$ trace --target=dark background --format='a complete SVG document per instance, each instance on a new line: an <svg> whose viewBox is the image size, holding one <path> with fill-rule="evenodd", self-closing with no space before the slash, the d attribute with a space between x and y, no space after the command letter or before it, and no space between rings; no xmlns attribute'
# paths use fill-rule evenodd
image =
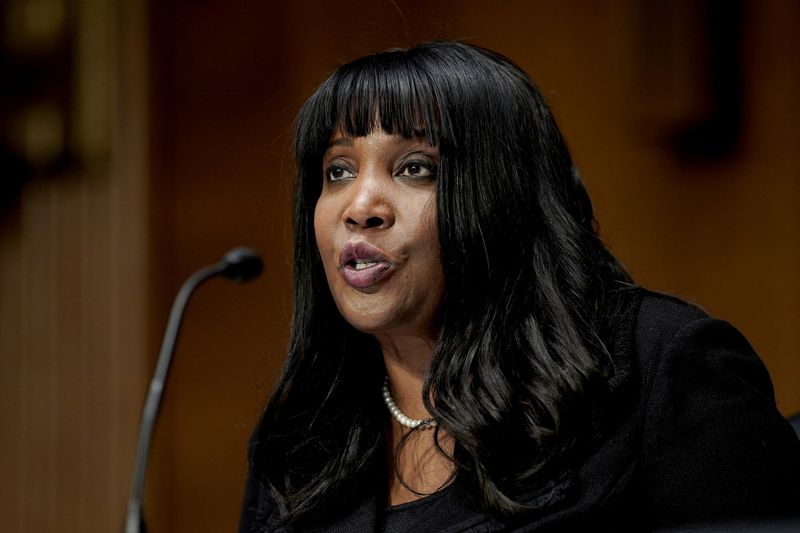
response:
<svg viewBox="0 0 800 533"><path fill-rule="evenodd" d="M152 455L146 511L153 531L234 531L245 470L245 444L283 358L290 312L290 200L293 163L289 150L291 123L302 102L333 67L365 53L437 38L461 39L506 53L531 75L548 98L594 200L603 238L643 285L690 299L741 328L764 359L774 380L779 407L786 416L800 410L800 239L799 60L800 4L792 0L574 2L564 6L542 1L219 1L8 0L2 4L3 41L0 236L0 510L7 531L114 531L121 527L141 403L173 296L186 276L237 244L260 249L268 265L261 279L240 287L215 279L198 291L188 310Z"/></svg>

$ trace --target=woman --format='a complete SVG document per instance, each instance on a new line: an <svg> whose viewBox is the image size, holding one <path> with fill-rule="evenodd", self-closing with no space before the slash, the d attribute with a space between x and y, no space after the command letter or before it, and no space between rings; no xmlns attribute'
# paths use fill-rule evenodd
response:
<svg viewBox="0 0 800 533"><path fill-rule="evenodd" d="M288 360L253 438L241 531L301 530L364 531L561 530L589 525L641 529L791 515L799 498L800 444L775 408L769 375L737 330L682 302L638 289L597 237L590 201L548 108L525 74L501 55L467 44L440 42L368 56L338 68L303 106L296 124L297 189L295 199L294 315Z"/></svg>

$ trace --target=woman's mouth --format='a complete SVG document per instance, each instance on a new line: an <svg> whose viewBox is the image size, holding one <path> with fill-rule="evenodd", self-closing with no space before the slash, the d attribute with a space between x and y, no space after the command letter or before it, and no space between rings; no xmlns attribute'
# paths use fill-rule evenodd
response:
<svg viewBox="0 0 800 533"><path fill-rule="evenodd" d="M366 261L360 260L356 260L354 266L356 270L361 270L372 267L373 266L379 263L377 262L379 261L372 261L368 260Z"/></svg>
<svg viewBox="0 0 800 533"><path fill-rule="evenodd" d="M363 241L347 243L342 249L339 258L339 272L346 283L355 288L361 289L370 287L388 278L395 270L394 263L387 258L385 253L376 247Z"/></svg>

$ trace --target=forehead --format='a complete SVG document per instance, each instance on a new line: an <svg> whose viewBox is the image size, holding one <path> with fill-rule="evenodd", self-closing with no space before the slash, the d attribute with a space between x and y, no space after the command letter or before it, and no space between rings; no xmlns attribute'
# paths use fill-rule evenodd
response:
<svg viewBox="0 0 800 533"><path fill-rule="evenodd" d="M405 136L395 133L391 133L381 129L376 129L364 135L349 135L338 128L332 135L327 146L327 152L338 147L347 148L361 148L372 149L395 148L406 148L423 147L429 150L434 150L438 151L437 147L431 144L425 135L413 136Z"/></svg>

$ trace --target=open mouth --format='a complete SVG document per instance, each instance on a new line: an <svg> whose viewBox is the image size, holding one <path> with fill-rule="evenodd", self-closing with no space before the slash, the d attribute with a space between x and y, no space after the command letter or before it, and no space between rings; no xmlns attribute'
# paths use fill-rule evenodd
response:
<svg viewBox="0 0 800 533"><path fill-rule="evenodd" d="M369 268L383 262L390 262L383 251L376 247L364 241L350 242L345 245L340 252L339 259L340 268L350 267L356 270L361 270Z"/></svg>
<svg viewBox="0 0 800 533"><path fill-rule="evenodd" d="M367 260L359 259L347 264L358 271L366 269L377 265L380 261L372 260Z"/></svg>
<svg viewBox="0 0 800 533"><path fill-rule="evenodd" d="M347 243L341 250L339 258L339 271L345 282L355 288L361 289L371 287L384 280L394 272L394 264L387 257L385 253L376 247L364 241Z"/></svg>

